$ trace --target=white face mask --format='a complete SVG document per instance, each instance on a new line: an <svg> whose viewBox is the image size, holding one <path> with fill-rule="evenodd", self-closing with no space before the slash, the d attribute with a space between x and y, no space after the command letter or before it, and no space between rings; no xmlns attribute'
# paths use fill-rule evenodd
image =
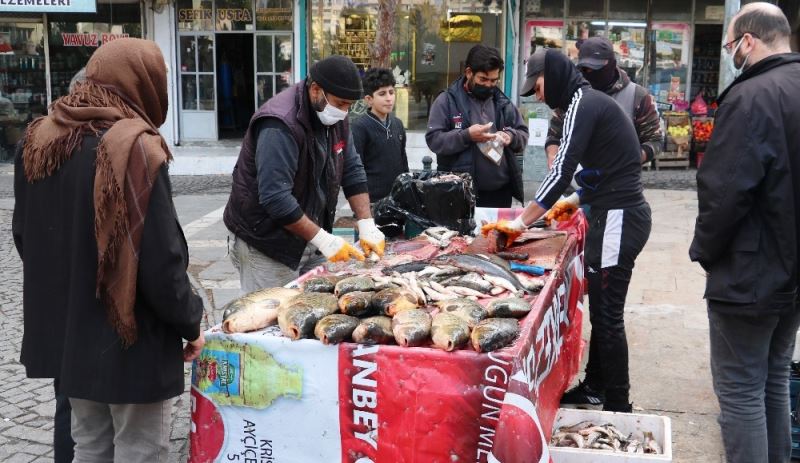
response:
<svg viewBox="0 0 800 463"><path fill-rule="evenodd" d="M729 64L731 68L731 72L733 73L734 77L738 77L745 69L747 65L747 61L749 60L750 52L746 55L742 63L741 67L737 67L735 60L736 55L742 43L743 43L744 37L742 37L737 45L734 49L730 56Z"/></svg>
<svg viewBox="0 0 800 463"><path fill-rule="evenodd" d="M348 112L335 107L329 103L326 96L324 92L323 93L326 103L326 105L322 112L316 111L319 118L322 123L327 126L331 126L343 120L347 117Z"/></svg>

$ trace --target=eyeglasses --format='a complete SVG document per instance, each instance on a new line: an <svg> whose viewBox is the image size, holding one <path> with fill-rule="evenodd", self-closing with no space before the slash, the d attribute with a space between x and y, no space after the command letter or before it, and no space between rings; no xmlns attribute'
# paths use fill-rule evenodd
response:
<svg viewBox="0 0 800 463"><path fill-rule="evenodd" d="M741 40L743 39L746 34L750 34L753 38L759 39L760 38L757 34L750 32L745 32L733 40L723 45L722 47L727 53L731 53L734 46L736 44Z"/></svg>

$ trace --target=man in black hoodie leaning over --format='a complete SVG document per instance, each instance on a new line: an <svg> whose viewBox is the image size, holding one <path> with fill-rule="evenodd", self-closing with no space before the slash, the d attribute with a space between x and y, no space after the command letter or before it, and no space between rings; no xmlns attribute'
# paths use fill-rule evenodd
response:
<svg viewBox="0 0 800 463"><path fill-rule="evenodd" d="M724 48L740 75L719 97L714 131L707 150L708 155L698 171L698 214L694 237L689 253L692 260L700 263L707 273L705 296L708 308L711 370L714 388L720 404L719 420L728 462L788 462L792 451L789 405L790 363L800 318L797 308L800 250L800 108L796 101L800 90L800 55L790 52L790 25L779 8L767 3L750 3L731 20Z"/></svg>
<svg viewBox="0 0 800 463"><path fill-rule="evenodd" d="M554 205L571 181L578 163L583 164L583 170L575 178L581 188L577 194L581 202L591 206L588 218L589 224L584 253L589 291L589 306L592 331L590 346L590 364L595 366L587 372L587 377L572 393L580 392L595 399L596 404L603 403L604 410L630 413L628 361L628 349L624 324L624 304L635 260L649 237L651 226L650 208L643 195L641 180L641 152L636 132L630 118L614 100L603 92L594 90L564 54L555 49L541 49L529 58L521 95L526 96L533 94L551 108L565 110L565 129L552 168L537 191L535 199L516 220L488 224L483 227L484 232L494 229L504 232L511 238L518 235Z"/></svg>
<svg viewBox="0 0 800 463"><path fill-rule="evenodd" d="M528 129L518 110L497 86L504 64L497 49L479 44L471 48L466 58L464 76L452 83L449 88L438 96L431 108L426 139L428 146L437 156L437 171L467 172L472 175L476 194L476 205L480 207L510 207L513 197L523 202L523 187L521 171L516 157L523 152L528 140Z"/></svg>

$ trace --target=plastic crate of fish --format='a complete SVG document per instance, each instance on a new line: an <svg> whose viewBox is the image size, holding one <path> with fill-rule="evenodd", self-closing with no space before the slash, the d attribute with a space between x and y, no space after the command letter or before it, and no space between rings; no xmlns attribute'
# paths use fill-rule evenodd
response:
<svg viewBox="0 0 800 463"><path fill-rule="evenodd" d="M619 413L590 410L568 409L561 408L558 412L553 425L553 433L555 437L561 428L573 427L582 423L590 423L597 426L610 425L623 436L641 436L637 440L644 436L652 436L657 448L661 452L656 454L642 453L630 453L622 451L623 444L618 438L616 444L621 445L619 451L589 448L561 447L550 444L549 449L553 463L608 463L624 462L628 463L649 462L672 462L671 419L667 417L656 415Z"/></svg>

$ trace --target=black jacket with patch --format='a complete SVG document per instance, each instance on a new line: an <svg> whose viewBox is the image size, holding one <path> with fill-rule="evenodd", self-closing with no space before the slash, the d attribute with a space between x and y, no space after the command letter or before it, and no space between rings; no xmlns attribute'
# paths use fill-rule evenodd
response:
<svg viewBox="0 0 800 463"><path fill-rule="evenodd" d="M464 76L451 83L449 88L438 96L431 108L426 139L428 146L437 156L437 170L462 173L468 173L474 177L476 172L475 162L476 156L483 156L476 143L471 140L467 129L474 123L470 117L468 98L471 98L464 89ZM523 202L523 190L522 173L517 158L523 154L528 138L528 128L522 119L520 112L502 92L497 90L494 96L495 119L494 126L497 130L506 130L513 134L512 141L503 151L509 171L513 197Z"/></svg>

